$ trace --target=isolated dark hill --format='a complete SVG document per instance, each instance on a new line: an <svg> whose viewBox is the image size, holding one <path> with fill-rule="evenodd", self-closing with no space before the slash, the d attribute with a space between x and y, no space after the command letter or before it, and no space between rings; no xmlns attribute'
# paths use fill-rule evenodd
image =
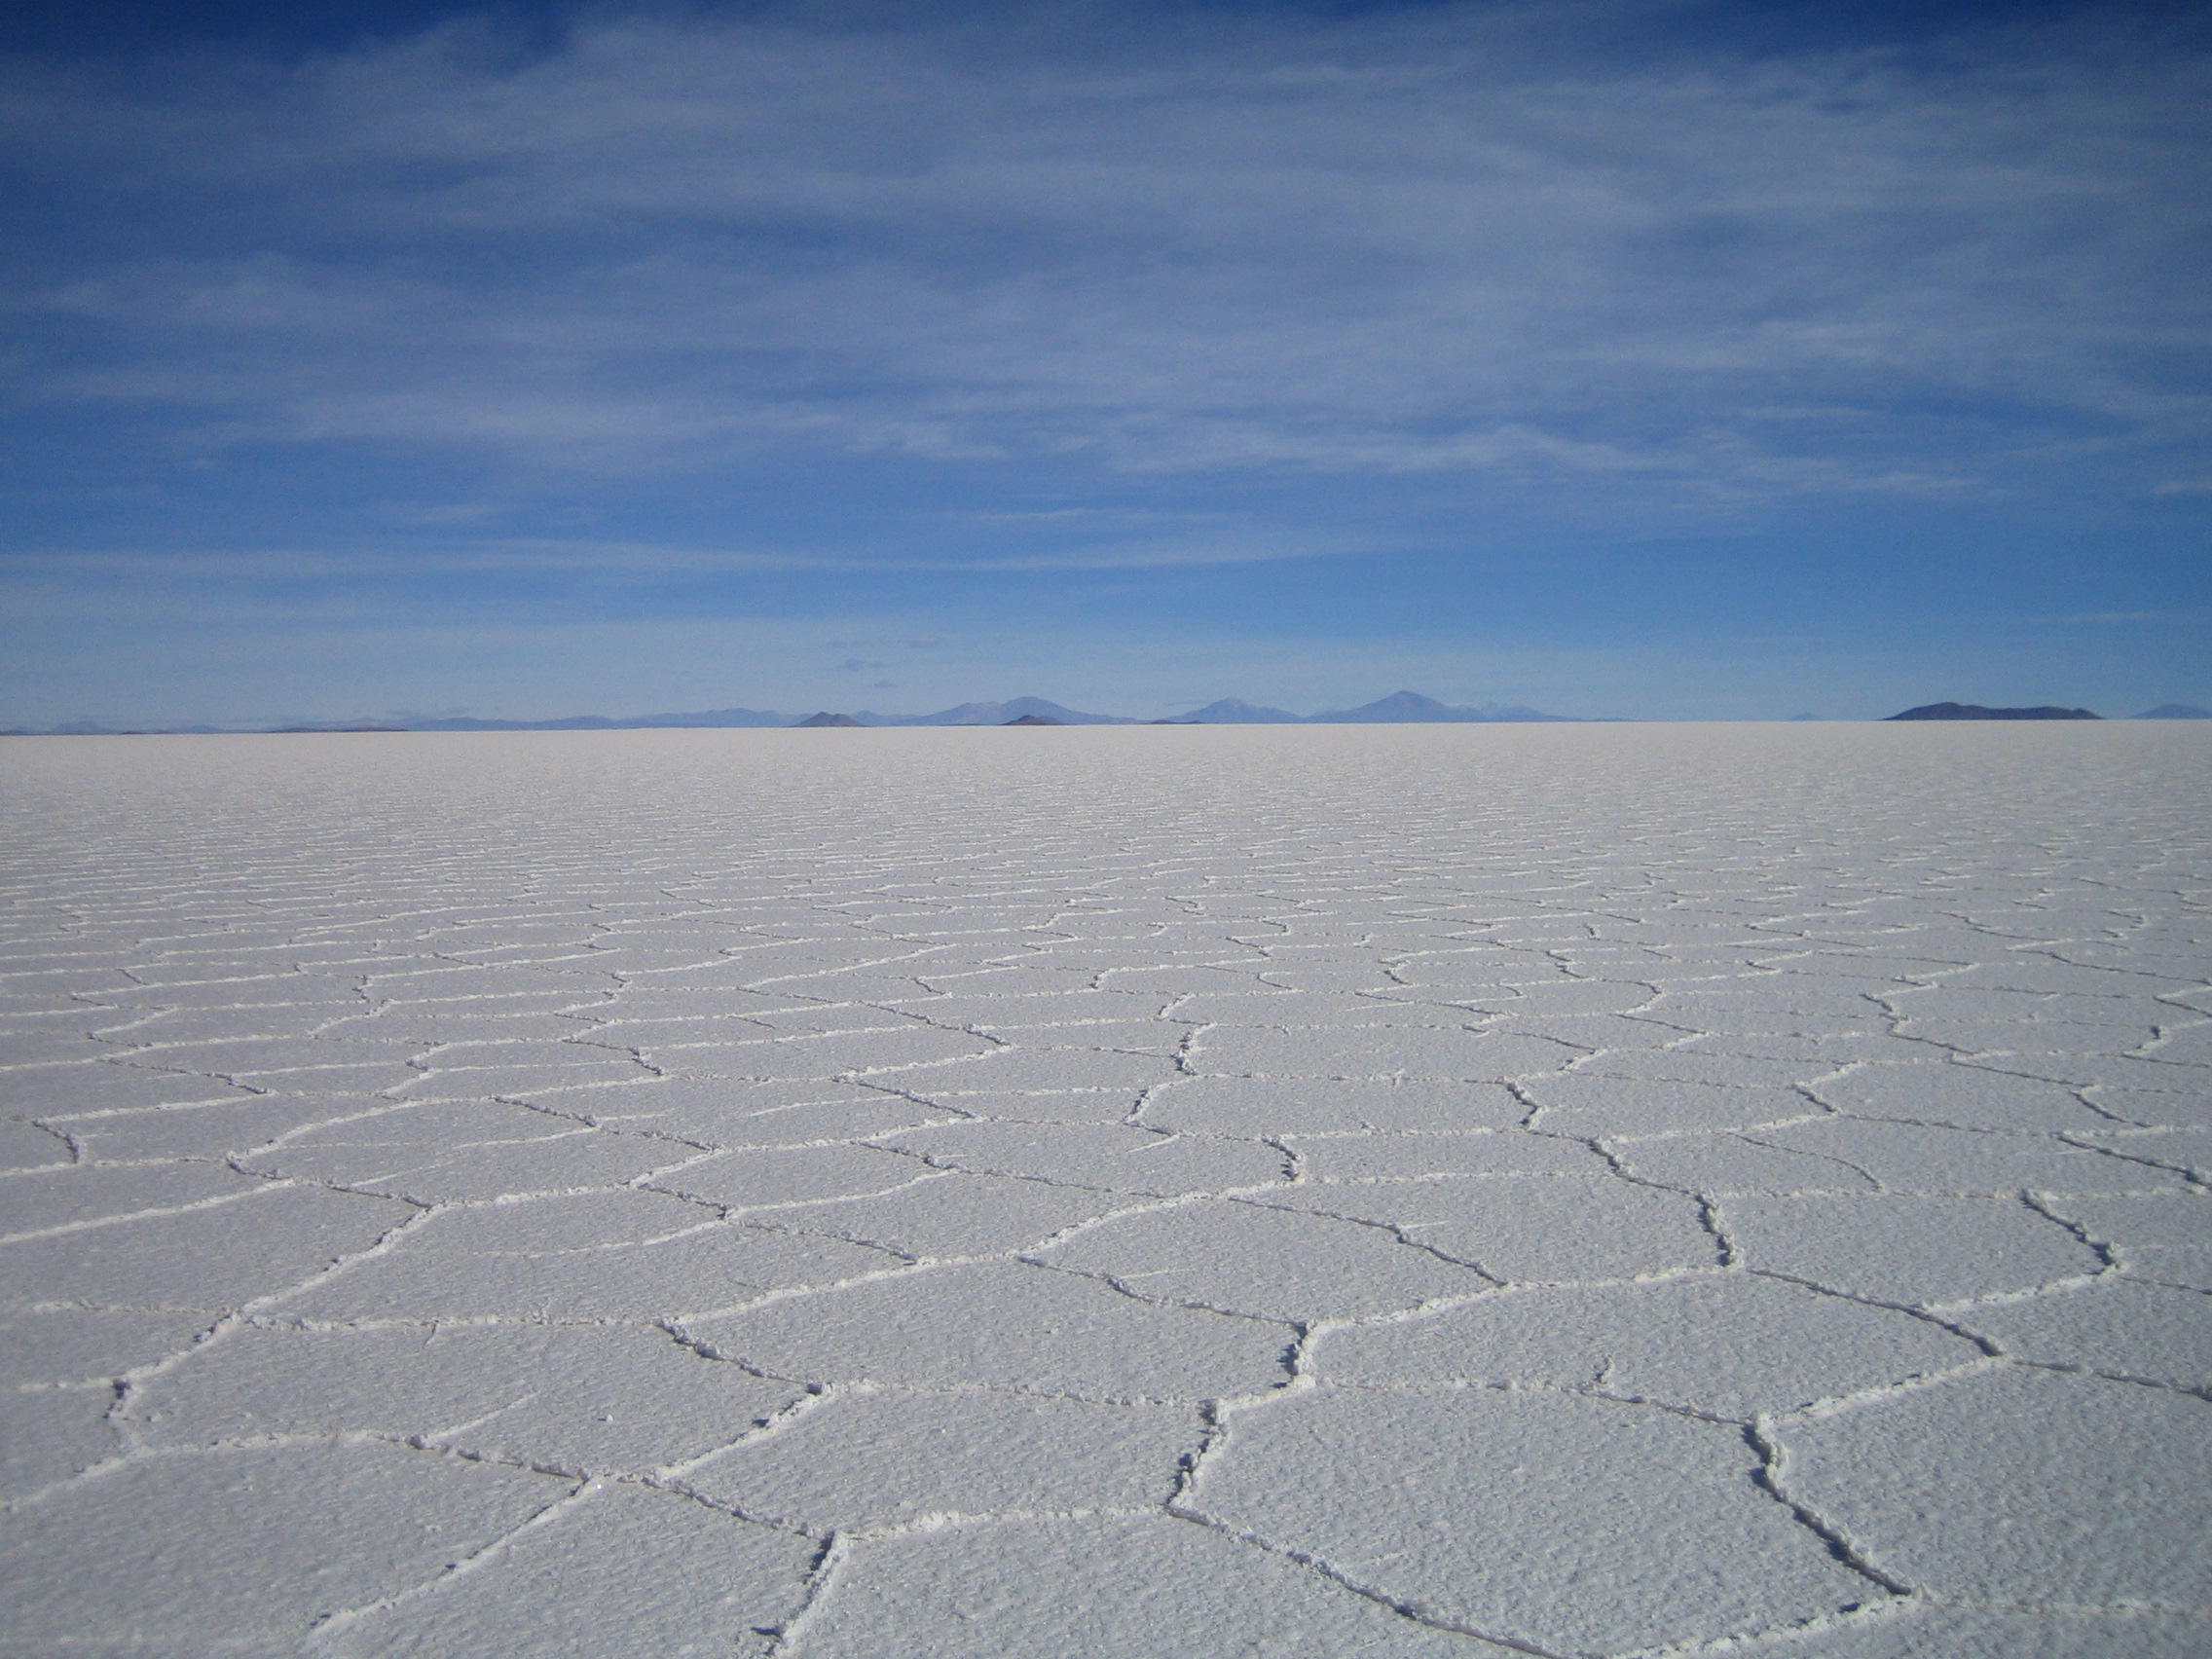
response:
<svg viewBox="0 0 2212 1659"><path fill-rule="evenodd" d="M1309 723L1498 722L1545 722L1569 720L1570 717L1552 716L1519 705L1451 706L1410 690L1402 690L1379 701L1350 710L1326 712L1309 717Z"/></svg>
<svg viewBox="0 0 2212 1659"><path fill-rule="evenodd" d="M2192 705L2169 702L2132 717L2137 719L2212 719L2212 711Z"/></svg>
<svg viewBox="0 0 2212 1659"><path fill-rule="evenodd" d="M1001 723L1007 726L1034 727L1039 726L1063 726L1069 722L1037 714L1026 714Z"/></svg>
<svg viewBox="0 0 2212 1659"><path fill-rule="evenodd" d="M904 725L1005 725L1028 715L1059 724L1137 724L1133 718L1094 714L1072 710L1038 697L1024 696L1002 702L970 702L927 716L886 719L886 723Z"/></svg>
<svg viewBox="0 0 2212 1659"><path fill-rule="evenodd" d="M824 711L793 722L794 727L813 728L840 727L859 728L863 723L848 714Z"/></svg>
<svg viewBox="0 0 2212 1659"><path fill-rule="evenodd" d="M2054 706L2042 706L2031 708L1994 708L1946 702L1916 707L1888 718L1892 720L1998 720L2100 719L2104 718L2084 709L2067 709Z"/></svg>
<svg viewBox="0 0 2212 1659"><path fill-rule="evenodd" d="M1251 704L1239 698L1231 697L1222 699L1161 723L1302 723L1304 718L1280 709Z"/></svg>

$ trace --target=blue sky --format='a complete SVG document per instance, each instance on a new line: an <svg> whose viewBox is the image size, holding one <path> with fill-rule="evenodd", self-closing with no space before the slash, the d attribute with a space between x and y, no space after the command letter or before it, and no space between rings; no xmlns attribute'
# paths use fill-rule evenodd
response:
<svg viewBox="0 0 2212 1659"><path fill-rule="evenodd" d="M913 711L1025 692L1142 716L1235 694L1306 712L1414 686L1448 699L1643 718L1861 717L1925 701L2212 704L2212 403L2207 394L2212 33L2184 7L1601 4L506 7L41 4L0 66L7 189L0 723L340 718L405 710L524 717L737 706Z"/></svg>

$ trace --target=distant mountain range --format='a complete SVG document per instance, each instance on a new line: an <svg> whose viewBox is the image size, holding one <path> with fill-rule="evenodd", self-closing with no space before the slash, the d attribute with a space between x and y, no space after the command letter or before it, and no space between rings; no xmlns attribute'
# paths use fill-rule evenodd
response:
<svg viewBox="0 0 2212 1659"><path fill-rule="evenodd" d="M402 730L544 730L768 727L852 725L870 727L1002 725L1031 716L1064 724L1139 724L1136 719L1074 711L1041 698L1026 696L1001 702L969 702L932 714L915 716L889 715L864 710L843 714L827 711L801 718L779 712L736 708L686 714L664 714L620 718L586 716L544 721L509 721L467 719L405 719Z"/></svg>
<svg viewBox="0 0 2212 1659"><path fill-rule="evenodd" d="M901 716L863 710L846 714L825 711L802 718L780 712L740 708L614 718L590 714L537 721L454 717L395 716L385 719L304 723L276 728L201 725L158 728L168 733L271 730L300 732L429 731L531 731L820 726L984 726L1013 724L1128 725L1151 723L1254 724L1523 721L1561 721L1574 719L1509 705L1452 707L1415 692L1403 690L1359 708L1306 717L1227 697L1165 721L1077 711L1036 696L965 703L928 715ZM0 735L118 735L118 729L81 722L35 733L19 728Z"/></svg>
<svg viewBox="0 0 2212 1659"><path fill-rule="evenodd" d="M194 724L130 730L179 734L243 732L534 731L821 726L985 726L1023 723L1034 725L1439 723L1571 722L1581 718L1548 714L1521 705L1452 706L1407 689L1362 706L1304 716L1229 696L1162 721L1079 711L1035 696L965 703L928 715L888 715L863 710L848 714L827 711L801 718L781 712L741 708L620 717L589 715L535 721L455 717L396 716L378 720L310 722L272 728ZM1940 702L1917 707L1888 718L1893 720L2098 719L2091 711L2048 706L2013 710ZM39 731L18 727L0 735L121 735L123 729L75 721ZM2212 710L2170 702L2132 717L2137 719L2212 719Z"/></svg>
<svg viewBox="0 0 2212 1659"><path fill-rule="evenodd" d="M1303 723L1305 718L1279 709L1254 705L1239 698L1231 697L1218 700L1199 709L1171 718L1179 723L1247 724Z"/></svg>
<svg viewBox="0 0 2212 1659"><path fill-rule="evenodd" d="M1573 719L1514 705L1452 706L1409 690L1402 691L1351 710L1333 711L1303 717L1281 709L1255 705L1238 698L1225 698L1157 723L1246 724L1567 721ZM1066 724L1126 724L1149 723L1129 718L1075 711L1034 696L1000 702L971 703L924 717L890 717L861 711L854 716L861 723L874 725L1003 725L1025 718Z"/></svg>
<svg viewBox="0 0 2212 1659"><path fill-rule="evenodd" d="M797 718L776 712L733 708L706 712L658 714L622 718L580 716L538 721L500 720L461 717L445 718L398 717L384 728L415 731L487 731L680 728L777 727L794 724ZM347 729L342 723L320 729Z"/></svg>
<svg viewBox="0 0 2212 1659"><path fill-rule="evenodd" d="M1002 725L1029 718L1069 725L1144 724L1134 718L1079 712L1032 695L1000 702L969 702L926 716L887 716L862 711L854 717L863 724L880 726L958 726Z"/></svg>

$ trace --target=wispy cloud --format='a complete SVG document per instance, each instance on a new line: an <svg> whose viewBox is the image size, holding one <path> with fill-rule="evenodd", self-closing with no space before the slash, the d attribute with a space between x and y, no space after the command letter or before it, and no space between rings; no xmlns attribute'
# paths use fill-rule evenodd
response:
<svg viewBox="0 0 2212 1659"><path fill-rule="evenodd" d="M18 394L35 404L151 411L183 448L335 444L458 450L493 466L682 480L767 456L866 454L927 466L1031 460L1119 473L1456 473L1690 501L1982 488L2034 444L2083 431L2158 447L2204 429L2205 400L2168 356L2202 321L2182 225L2195 220L2212 89L2201 60L2114 39L1991 35L1972 61L1874 52L1561 57L1556 31L1606 15L1444 10L1375 23L1195 21L1117 32L1095 12L1017 28L988 45L966 23L845 27L604 15L520 60L478 26L276 66L214 61L153 80L18 73L7 89L9 141L38 182L86 193L108 221L94 255L31 269L16 313L32 339Z"/></svg>

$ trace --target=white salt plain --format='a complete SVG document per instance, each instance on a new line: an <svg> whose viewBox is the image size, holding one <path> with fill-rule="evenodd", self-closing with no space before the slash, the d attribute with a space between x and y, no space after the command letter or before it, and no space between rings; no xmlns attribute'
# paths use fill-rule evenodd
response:
<svg viewBox="0 0 2212 1659"><path fill-rule="evenodd" d="M793 1659L1748 1654L2137 1659L2212 1650L2212 730L2119 724L941 730L19 740L6 747L0 1365L6 1372L0 1652L20 1655L783 1655Z"/></svg>

